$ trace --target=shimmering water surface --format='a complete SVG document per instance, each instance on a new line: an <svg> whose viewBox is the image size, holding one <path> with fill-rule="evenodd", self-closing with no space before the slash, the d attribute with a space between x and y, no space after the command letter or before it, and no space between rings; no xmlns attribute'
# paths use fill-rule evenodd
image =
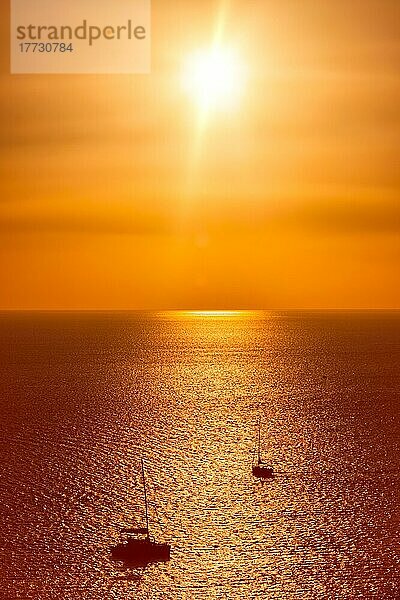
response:
<svg viewBox="0 0 400 600"><path fill-rule="evenodd" d="M400 599L399 489L400 485L400 315L392 313L367 314L309 313L166 313L4 314L0 315L1 470L0 489L1 533L1 599L163 599L390 599ZM129 570L110 560L109 548L120 539L120 527L143 524L143 495L140 476L140 457L145 459L148 474L151 532L158 540L172 543L171 562ZM263 483L251 477L251 463L259 414L263 422L263 455L274 464L276 480Z"/></svg>

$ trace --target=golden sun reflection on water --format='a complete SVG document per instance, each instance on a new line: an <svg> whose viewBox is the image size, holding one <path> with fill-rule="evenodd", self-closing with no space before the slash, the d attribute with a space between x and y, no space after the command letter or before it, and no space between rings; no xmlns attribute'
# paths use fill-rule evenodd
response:
<svg viewBox="0 0 400 600"><path fill-rule="evenodd" d="M298 598L396 598L398 528L395 516L399 468L396 390L400 389L398 368L400 321L336 315L273 315L232 311L184 311L179 313L83 315L19 317L1 323L0 397L14 399L12 415L7 402L0 405L6 441L1 468L6 486L0 489L0 499L10 515L2 530L7 570L0 574L6 597L31 598L33 588L40 599L93 600L211 600L294 600ZM171 562L132 572L110 561L110 547L120 539L121 527L143 525L144 507L139 464L142 456L146 463L151 535L172 545ZM262 483L250 476L258 416L263 418L262 454L274 467L276 480ZM7 353L9 346L15 349L11 360Z"/></svg>
<svg viewBox="0 0 400 600"><path fill-rule="evenodd" d="M270 311L248 310L222 310L224 309L208 310L192 309L190 310L175 310L159 311L155 313L158 317L177 320L195 321L199 321L203 320L206 326L208 319L222 319L220 320L228 319L227 323L230 325L232 320L237 320L260 316L268 316Z"/></svg>
<svg viewBox="0 0 400 600"><path fill-rule="evenodd" d="M255 311L235 310L192 310L190 311L183 311L179 314L185 315L189 317L245 317L251 315Z"/></svg>

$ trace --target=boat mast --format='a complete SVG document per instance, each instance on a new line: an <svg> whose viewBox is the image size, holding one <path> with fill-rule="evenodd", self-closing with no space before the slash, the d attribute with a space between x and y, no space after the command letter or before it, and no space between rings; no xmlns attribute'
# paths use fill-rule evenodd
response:
<svg viewBox="0 0 400 600"><path fill-rule="evenodd" d="M260 452L261 446L261 417L259 418L258 429L258 464L262 463L261 462L261 456Z"/></svg>
<svg viewBox="0 0 400 600"><path fill-rule="evenodd" d="M146 484L145 480L144 463L143 459L141 459L141 465L143 481L144 492L145 506L146 527L147 533L147 537L148 541L150 539L149 532L149 525L148 510L147 499Z"/></svg>

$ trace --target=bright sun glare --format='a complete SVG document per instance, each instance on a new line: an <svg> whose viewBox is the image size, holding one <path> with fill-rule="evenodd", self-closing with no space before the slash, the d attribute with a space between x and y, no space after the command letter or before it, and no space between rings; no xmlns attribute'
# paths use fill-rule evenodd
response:
<svg viewBox="0 0 400 600"><path fill-rule="evenodd" d="M214 109L225 110L231 108L235 105L243 89L244 83L244 73L243 66L235 52L229 48L215 47L208 51L199 51L189 56L185 66L184 77L184 85L187 92L191 95L201 111L207 112Z"/></svg>

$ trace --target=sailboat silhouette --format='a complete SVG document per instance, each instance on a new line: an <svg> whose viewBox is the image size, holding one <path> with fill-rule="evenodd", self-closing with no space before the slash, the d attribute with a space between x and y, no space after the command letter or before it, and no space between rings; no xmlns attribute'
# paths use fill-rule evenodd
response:
<svg viewBox="0 0 400 600"><path fill-rule="evenodd" d="M261 417L258 424L258 433L257 456L257 460L255 463L253 460L252 471L253 476L262 479L270 479L274 477L274 471L272 466L264 462L261 457Z"/></svg>
<svg viewBox="0 0 400 600"><path fill-rule="evenodd" d="M141 459L141 467L144 493L145 509L146 527L132 528L126 528L121 531L128 536L126 541L117 545L111 549L111 556L115 559L139 565L144 565L154 562L167 562L170 558L171 545L164 543L158 543L151 539L149 531L149 522L147 496L144 463L143 459Z"/></svg>

